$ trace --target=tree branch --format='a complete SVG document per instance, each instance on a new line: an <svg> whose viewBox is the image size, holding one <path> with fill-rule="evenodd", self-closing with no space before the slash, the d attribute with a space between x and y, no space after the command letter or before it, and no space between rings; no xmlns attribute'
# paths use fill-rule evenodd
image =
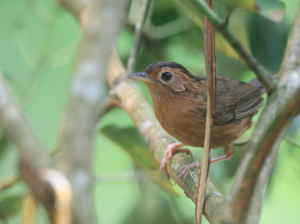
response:
<svg viewBox="0 0 300 224"><path fill-rule="evenodd" d="M266 186L270 177L271 173L272 170L276 161L280 143L281 143L281 139L279 139L278 143L274 144L271 150L271 151L265 161L261 170L256 184L254 190L254 194L251 200L250 209L249 208L249 213L246 220L246 224L254 224L259 222L260 215L261 211L261 207L263 200Z"/></svg>
<svg viewBox="0 0 300 224"><path fill-rule="evenodd" d="M224 21L222 21L214 11L208 6L204 0L192 0L192 1L197 8L205 15L206 15L208 19L213 25L224 37L227 40L240 56L242 58L243 58L248 66L255 74L261 82L267 89L268 93L269 92L275 87L276 83L275 79L269 75L265 73L261 65L257 62L255 58L251 56L251 55L239 41L234 35L233 33L229 31L228 26L224 25Z"/></svg>
<svg viewBox="0 0 300 224"><path fill-rule="evenodd" d="M97 117L96 119L96 123L106 114L113 109L117 107L121 108L121 105L120 105L118 100L114 98L116 97L114 96L110 96L110 97L105 103L98 111Z"/></svg>
<svg viewBox="0 0 300 224"><path fill-rule="evenodd" d="M24 115L18 107L10 93L0 71L0 120L4 128L7 135L16 147L20 154L19 169L21 178L24 180L31 191L38 201L43 204L47 211L50 219L51 219L52 203L50 189L43 183L41 171L50 167L52 163L51 159L48 155L46 150L38 140L28 123ZM17 181L18 177L13 177L3 186L4 188Z"/></svg>
<svg viewBox="0 0 300 224"><path fill-rule="evenodd" d="M20 174L18 172L17 174L13 174L10 176L4 179L0 182L0 192L7 189L11 187L18 182L21 178ZM49 156L54 156L58 152L58 148L57 147L53 149L49 152Z"/></svg>
<svg viewBox="0 0 300 224"><path fill-rule="evenodd" d="M9 188L19 181L20 180L20 176L15 174L16 175L12 175L2 180L1 179L0 188L0 192Z"/></svg>
<svg viewBox="0 0 300 224"><path fill-rule="evenodd" d="M63 120L60 141L58 162L58 166L68 177L73 188L73 200L72 217L73 223L83 223L85 224L94 223L94 210L93 201L91 197L91 186L92 182L91 171L93 145L94 129L97 118L99 106L104 104L106 97L105 84L108 64L111 52L111 47L114 42L123 17L125 14L124 7L128 1L110 0L94 0L83 12L84 6L74 13L80 19L84 38L80 53L80 57L71 85L71 89L69 101ZM60 2L69 9L79 1L66 1Z"/></svg>
<svg viewBox="0 0 300 224"><path fill-rule="evenodd" d="M210 165L210 161L211 155L210 156L212 134L213 130L213 115L215 110L216 94L216 68L215 45L215 33L214 28L210 22L208 21L205 15L203 23L203 38L204 48L205 64L207 76L207 109L205 127L205 135L203 151L202 156L202 162L199 179L198 188L196 210L196 220L197 224L201 224L203 210L206 190L206 182L208 175ZM213 0L206 0L209 7L213 9Z"/></svg>
<svg viewBox="0 0 300 224"><path fill-rule="evenodd" d="M6 85L3 77L0 70L0 120L4 128L7 135L10 139L16 146L20 154L21 159L24 161L37 171L43 168L47 167L51 165L51 160L47 153L46 149L42 145L37 138L35 134L32 130L27 120L15 102L11 94Z"/></svg>
<svg viewBox="0 0 300 224"><path fill-rule="evenodd" d="M285 136L284 139L286 141L290 144L296 147L300 148L300 143L299 143L291 138L287 136Z"/></svg>
<svg viewBox="0 0 300 224"><path fill-rule="evenodd" d="M250 203L254 192L254 188L256 184L263 165L266 161L267 156L274 150L277 150L286 130L292 119L299 112L300 104L300 72L299 68L300 54L300 8L299 8L289 39L284 58L279 75L280 79L277 87L271 94L268 100L255 129L254 134L249 143L243 158L238 169L233 185L222 210L218 217L217 223L244 223L246 218Z"/></svg>
<svg viewBox="0 0 300 224"><path fill-rule="evenodd" d="M136 60L140 46L141 42L142 32L147 19L147 15L149 14L151 3L153 1L149 0L143 0L140 12L135 28L134 43L132 48L130 54L127 64L127 74L130 74L134 72L135 68Z"/></svg>

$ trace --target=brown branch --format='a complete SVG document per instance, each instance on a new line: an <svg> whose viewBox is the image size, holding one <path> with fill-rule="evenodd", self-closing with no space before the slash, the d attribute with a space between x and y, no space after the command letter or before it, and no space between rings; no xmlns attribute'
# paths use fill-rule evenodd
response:
<svg viewBox="0 0 300 224"><path fill-rule="evenodd" d="M37 138L35 134L31 128L26 118L17 105L6 85L1 73L0 71L0 120L4 128L7 135L13 143L17 148L19 152L21 159L31 166L37 171L43 168L47 167L51 165L51 160L47 153L46 149L42 145Z"/></svg>
<svg viewBox="0 0 300 224"><path fill-rule="evenodd" d="M254 189L263 165L266 161L267 156L274 150L277 150L286 130L292 119L299 112L300 104L300 72L299 68L300 54L300 8L299 8L289 39L284 58L279 75L280 77L278 86L270 96L258 122L253 136L250 141L239 167L227 201L218 217L217 223L244 223L247 215L251 200L254 193Z"/></svg>
<svg viewBox="0 0 300 224"><path fill-rule="evenodd" d="M118 100L113 97L115 96L111 96L105 103L98 111L97 117L96 119L96 123L107 113L113 109L117 107L121 108L121 105L120 105Z"/></svg>
<svg viewBox="0 0 300 224"><path fill-rule="evenodd" d="M58 166L68 177L73 188L73 198L72 217L73 223L94 223L94 210L93 201L91 197L91 186L92 182L91 171L94 132L95 122L97 118L99 106L104 104L106 96L105 87L106 77L108 64L111 52L111 48L116 38L117 33L125 14L124 7L128 1L110 0L96 0L90 3L88 8L83 11L84 7L78 8L74 11L73 5L80 1L67 1L60 1L66 7L71 10L80 21L82 26L83 34L83 41L80 53L80 58L72 81L69 102L63 120L60 141L58 162Z"/></svg>
<svg viewBox="0 0 300 224"><path fill-rule="evenodd" d="M8 189L20 180L20 176L15 174L16 175L12 175L2 180L1 179L0 188L0 192L2 192L4 190Z"/></svg>
<svg viewBox="0 0 300 224"><path fill-rule="evenodd" d="M21 177L19 173L17 174L13 174L10 176L2 180L1 179L0 186L0 192L4 190L8 189L13 186L20 180L21 180ZM49 152L49 156L55 156L58 151L58 148L57 147L55 148Z"/></svg>
<svg viewBox="0 0 300 224"><path fill-rule="evenodd" d="M21 178L25 181L33 194L45 207L50 217L51 217L50 211L51 205L51 195L48 188L44 184L42 181L40 172L46 168L51 166L52 161L48 155L46 150L38 140L24 115L18 107L10 93L0 72L0 120L8 137L16 147L20 155L19 169ZM16 179L12 178L7 184L17 182L17 176Z"/></svg>
<svg viewBox="0 0 300 224"><path fill-rule="evenodd" d="M262 168L259 175L256 185L255 184L253 199L252 197L248 216L247 214L246 224L254 224L259 222L261 207L263 200L266 186L270 177L272 169L273 169L277 156L279 148L279 146L281 142L281 138L278 138L278 142L275 143L272 148L270 153L266 159Z"/></svg>
<svg viewBox="0 0 300 224"><path fill-rule="evenodd" d="M200 172L197 196L196 213L196 219L197 223L201 224L202 214L204 205L206 186L206 182L209 170L210 162L210 155L211 143L213 128L213 116L215 108L216 94L216 68L215 45L215 35L214 28L205 15L203 25L203 35L204 49L205 61L207 77L208 84L207 103L207 113L205 127L205 135L203 151L202 158L202 164ZM207 4L213 9L213 0L207 0Z"/></svg>

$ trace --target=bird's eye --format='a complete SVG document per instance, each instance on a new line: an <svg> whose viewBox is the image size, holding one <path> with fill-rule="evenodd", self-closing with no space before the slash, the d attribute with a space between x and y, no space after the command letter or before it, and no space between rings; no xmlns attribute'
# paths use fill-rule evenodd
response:
<svg viewBox="0 0 300 224"><path fill-rule="evenodd" d="M172 76L171 72L166 72L161 75L162 80L167 81L171 80Z"/></svg>

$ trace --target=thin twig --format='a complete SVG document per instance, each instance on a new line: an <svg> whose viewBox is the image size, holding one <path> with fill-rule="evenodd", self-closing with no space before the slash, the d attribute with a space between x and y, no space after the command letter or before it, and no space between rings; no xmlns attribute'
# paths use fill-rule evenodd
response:
<svg viewBox="0 0 300 224"><path fill-rule="evenodd" d="M20 176L18 175L12 175L8 177L2 180L1 179L0 188L0 192L2 192L4 190L8 189L20 180Z"/></svg>
<svg viewBox="0 0 300 224"><path fill-rule="evenodd" d="M243 146L249 143L250 139L244 139L246 140L237 141L233 143L233 146Z"/></svg>
<svg viewBox="0 0 300 224"><path fill-rule="evenodd" d="M151 3L153 1L149 0L143 0L142 3L137 22L135 26L134 44L133 44L127 64L127 73L129 74L133 73L135 69L136 61L140 47L142 34L143 30L144 27L147 19L147 15L149 14Z"/></svg>
<svg viewBox="0 0 300 224"><path fill-rule="evenodd" d="M296 141L289 137L285 136L284 139L286 141L290 144L296 147L300 148L300 143Z"/></svg>
<svg viewBox="0 0 300 224"><path fill-rule="evenodd" d="M283 62L279 74L280 79L278 85L269 98L257 124L255 131L250 141L237 171L232 187L228 196L228 200L225 204L218 217L217 223L245 223L250 203L254 193L254 189L257 183L259 175L268 155L279 147L279 144L283 138L287 127L290 123L295 115L299 113L300 103L300 73L299 69L300 53L300 6L291 31Z"/></svg>
<svg viewBox="0 0 300 224"><path fill-rule="evenodd" d="M61 132L58 160L58 167L66 174L70 181L73 188L73 194L72 215L73 223L95 223L94 218L94 205L92 197L91 185L92 183L91 170L93 147L94 129L97 118L99 106L103 105L106 99L105 83L106 79L107 69L111 52L111 48L115 40L118 31L125 14L125 7L128 1L110 0L96 0L91 2L84 11L76 11L76 15L80 20L83 32L83 42L81 47L80 56L71 86L71 90L68 105L64 115ZM77 1L67 1L59 1L68 8L73 8L70 5L76 4Z"/></svg>
<svg viewBox="0 0 300 224"><path fill-rule="evenodd" d="M209 94L208 93L207 100L207 110L205 132L205 138L202 157L202 164L200 172L198 188L197 196L196 213L196 218L197 224L201 224L202 215L203 211L205 196L206 186L206 182L209 170L210 156L210 152L211 138L212 130L211 119L212 117L210 108L211 102Z"/></svg>
<svg viewBox="0 0 300 224"><path fill-rule="evenodd" d="M118 100L113 97L110 97L107 101L98 111L97 117L96 119L96 123L106 114L113 109L117 107L121 108L121 105L120 105Z"/></svg>
<svg viewBox="0 0 300 224"><path fill-rule="evenodd" d="M196 218L197 224L201 224L201 220L203 211L205 197L206 183L207 178L209 170L210 162L210 155L211 141L213 129L213 117L215 105L216 89L216 68L215 45L215 36L214 29L211 23L207 19L207 17L204 17L203 30L203 35L204 49L206 70L208 82L207 105L207 111L205 127L205 136L201 168L200 173L198 189L197 197L196 212ZM213 0L208 0L208 5L213 9Z"/></svg>
<svg viewBox="0 0 300 224"><path fill-rule="evenodd" d="M149 25L147 25L147 29L144 30L144 32L149 38L157 40L169 37L177 34L178 33L188 30L195 26L189 19L185 17L180 17L182 18L179 18L161 25L157 25L159 26L153 25L149 20Z"/></svg>
<svg viewBox="0 0 300 224"><path fill-rule="evenodd" d="M240 42L234 35L233 33L229 31L228 26L224 26L224 21L222 21L214 11L208 6L204 0L195 0L193 1L192 1L197 8L204 14L213 25L224 37L244 60L248 66L255 74L261 82L266 88L269 93L274 87L275 87L276 83L275 79L271 76L265 73L265 72L262 67L257 61L245 48Z"/></svg>

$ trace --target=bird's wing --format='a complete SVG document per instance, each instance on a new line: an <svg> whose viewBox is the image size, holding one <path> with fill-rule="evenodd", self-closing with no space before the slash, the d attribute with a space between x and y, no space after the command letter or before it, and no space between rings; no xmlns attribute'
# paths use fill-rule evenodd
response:
<svg viewBox="0 0 300 224"><path fill-rule="evenodd" d="M261 91L257 88L249 84L243 82L228 78L218 77L217 80L217 97L215 110L214 117L214 123L221 124L237 120L245 117L249 115L254 113L263 103L264 99L263 100Z"/></svg>

